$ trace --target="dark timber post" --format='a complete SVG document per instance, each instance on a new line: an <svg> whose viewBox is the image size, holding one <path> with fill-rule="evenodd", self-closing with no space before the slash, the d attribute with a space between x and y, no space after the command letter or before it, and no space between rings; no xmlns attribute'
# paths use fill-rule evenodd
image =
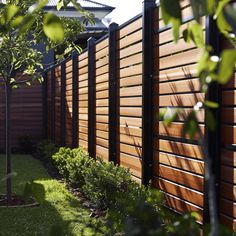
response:
<svg viewBox="0 0 236 236"><path fill-rule="evenodd" d="M72 84L73 82L72 93L73 91L72 98L72 147L75 148L78 146L78 54L75 52L74 51L72 57L73 62L73 66L72 70L73 72Z"/></svg>
<svg viewBox="0 0 236 236"><path fill-rule="evenodd" d="M48 76L47 78L48 71L47 71L45 72L44 73L43 77L44 79L42 85L42 111L43 109L42 126L43 124L42 133L43 139L47 139L48 137L47 126L48 128L47 113L48 96L47 92L48 94L47 80Z"/></svg>
<svg viewBox="0 0 236 236"><path fill-rule="evenodd" d="M52 142L55 142L55 68L54 66L51 70L51 138Z"/></svg>
<svg viewBox="0 0 236 236"><path fill-rule="evenodd" d="M206 130L205 137L207 145L209 155L210 163L212 169L213 175L211 178L213 177L215 182L215 188L216 206L214 206L215 214L216 212L219 222L219 202L220 204L219 197L220 193L219 189L220 179L220 155L221 141L220 136L221 138L220 125L221 122L220 117L220 109L212 109L211 111L215 117L216 123L216 127L214 131L210 131L206 121ZM206 17L206 44L213 46L213 55L219 56L220 52L220 36L219 32L217 28L216 21L211 17ZM208 92L206 95L206 100L214 101L220 105L221 101L221 86L217 83L212 83L209 88ZM204 223L210 223L209 206L209 198L207 190L210 186L205 182L204 205ZM204 176L206 177L207 172Z"/></svg>
<svg viewBox="0 0 236 236"><path fill-rule="evenodd" d="M154 17L155 0L144 0L143 5L143 73L142 77L143 91L143 97L142 104L143 102L142 121L142 183L146 186L152 178L153 160L153 78L154 73L153 68L153 52L154 30Z"/></svg>
<svg viewBox="0 0 236 236"><path fill-rule="evenodd" d="M95 114L96 116L96 103L95 82L95 38L90 37L88 41L88 151L90 156L95 158L95 153L96 153L95 149L96 135L96 126L95 128L96 119Z"/></svg>
<svg viewBox="0 0 236 236"><path fill-rule="evenodd" d="M61 121L61 128L60 132L61 144L59 145L64 146L65 146L66 140L65 124L66 122L66 63L64 60L61 64L61 115L60 113Z"/></svg>
<svg viewBox="0 0 236 236"><path fill-rule="evenodd" d="M109 161L114 161L112 162L117 163L117 140L118 108L118 91L117 78L116 53L116 44L117 40L116 33L118 28L118 24L115 23L111 23L109 27Z"/></svg>

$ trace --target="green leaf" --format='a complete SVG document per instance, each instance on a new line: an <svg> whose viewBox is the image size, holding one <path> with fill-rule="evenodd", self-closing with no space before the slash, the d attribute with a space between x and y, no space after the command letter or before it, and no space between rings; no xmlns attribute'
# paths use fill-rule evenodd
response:
<svg viewBox="0 0 236 236"><path fill-rule="evenodd" d="M227 22L232 28L235 32L236 30L236 12L235 8L234 8L229 4L227 5L226 5L223 12L224 12L224 15Z"/></svg>
<svg viewBox="0 0 236 236"><path fill-rule="evenodd" d="M11 22L11 27L14 28L18 28L22 23L24 19L24 17L22 16L18 16L14 18Z"/></svg>
<svg viewBox="0 0 236 236"><path fill-rule="evenodd" d="M48 0L42 0L38 1L38 4L37 4L35 9L34 9L33 13L37 11L40 11L48 2Z"/></svg>
<svg viewBox="0 0 236 236"><path fill-rule="evenodd" d="M5 10L5 17L6 21L10 21L18 12L19 11L19 7L15 5L11 4L12 5L8 5Z"/></svg>
<svg viewBox="0 0 236 236"><path fill-rule="evenodd" d="M181 13L181 9L179 1L173 0L160 0L160 4L162 16L162 18L165 24L166 25L172 22L174 40L175 42L178 41L179 35L179 28L181 24L182 17Z"/></svg>
<svg viewBox="0 0 236 236"><path fill-rule="evenodd" d="M191 212L190 215L197 220L197 219L201 218L200 217L199 213L195 212Z"/></svg>
<svg viewBox="0 0 236 236"><path fill-rule="evenodd" d="M30 29L33 24L35 20L35 17L34 16L30 14L31 15L26 15L22 21L19 28L20 28L20 32L21 34L26 32Z"/></svg>
<svg viewBox="0 0 236 236"><path fill-rule="evenodd" d="M191 30L189 26L188 28L183 31L183 36L184 40L186 43L190 43L191 39Z"/></svg>
<svg viewBox="0 0 236 236"><path fill-rule="evenodd" d="M163 120L163 123L166 125L170 125L172 121L173 122L176 119L178 115L179 109L175 108L174 108L166 107L168 108L160 109L159 115L161 120Z"/></svg>
<svg viewBox="0 0 236 236"><path fill-rule="evenodd" d="M205 113L206 119L207 124L210 131L214 131L216 127L216 121L212 111L208 109L205 109Z"/></svg>
<svg viewBox="0 0 236 236"><path fill-rule="evenodd" d="M62 23L60 19L60 18L55 15L51 13L46 13L44 16L44 22L43 29L46 36L53 41L58 43L63 41L64 39L64 28Z"/></svg>
<svg viewBox="0 0 236 236"><path fill-rule="evenodd" d="M206 47L205 46L205 42L204 37L203 30L200 24L196 22L191 25L191 32L192 38L195 43L197 47L202 48Z"/></svg>
<svg viewBox="0 0 236 236"><path fill-rule="evenodd" d="M39 204L42 204L45 200L45 190L43 185L38 183L33 182L32 185L32 194L33 196Z"/></svg>
<svg viewBox="0 0 236 236"><path fill-rule="evenodd" d="M197 22L199 22L201 17L205 15L207 15L207 11L206 0L190 0L190 2L192 9L194 17Z"/></svg>
<svg viewBox="0 0 236 236"><path fill-rule="evenodd" d="M171 20L173 29L172 33L173 31L174 42L176 43L178 41L179 37L179 30L181 23L182 22L178 19L174 18Z"/></svg>
<svg viewBox="0 0 236 236"><path fill-rule="evenodd" d="M24 196L27 200L28 199L32 197L34 197L39 204L42 204L45 200L45 190L43 185L41 184L30 181L31 182L27 182L25 186L24 192Z"/></svg>
<svg viewBox="0 0 236 236"><path fill-rule="evenodd" d="M236 57L236 49L226 49L228 50L224 50L221 55L221 60L219 68L219 72L217 77L217 81L221 84L226 84L231 78L233 74L235 69Z"/></svg>
<svg viewBox="0 0 236 236"><path fill-rule="evenodd" d="M215 5L215 0L206 0L207 10L207 11L209 14L213 14Z"/></svg>
<svg viewBox="0 0 236 236"><path fill-rule="evenodd" d="M63 0L59 0L57 4L57 11L61 11L60 10L63 6Z"/></svg>
<svg viewBox="0 0 236 236"><path fill-rule="evenodd" d="M198 64L197 68L198 74L199 74L206 69L209 59L210 61L210 56L208 50L204 50L198 62Z"/></svg>
<svg viewBox="0 0 236 236"><path fill-rule="evenodd" d="M231 26L230 25L226 20L224 14L224 9L226 5L231 1L229 0L223 0L218 2L220 3L218 4L214 18L218 19L217 20L217 25L219 29L222 33L227 32L232 30Z"/></svg>
<svg viewBox="0 0 236 236"><path fill-rule="evenodd" d="M206 106L210 108L215 108L213 109L219 108L219 104L215 102L207 100L204 102L205 106Z"/></svg>
<svg viewBox="0 0 236 236"><path fill-rule="evenodd" d="M198 131L198 124L195 111L191 111L185 121L183 128L183 135L184 137L188 134L190 138L191 139L193 140L195 136Z"/></svg>
<svg viewBox="0 0 236 236"><path fill-rule="evenodd" d="M175 18L181 20L181 9L179 1L173 0L161 0L160 2L162 17L166 25L167 24L170 22L171 18Z"/></svg>
<svg viewBox="0 0 236 236"><path fill-rule="evenodd" d="M220 1L219 1L215 14L214 18L217 18L219 15L220 14L223 12L223 8L226 7L224 6L230 2L230 0L222 0Z"/></svg>

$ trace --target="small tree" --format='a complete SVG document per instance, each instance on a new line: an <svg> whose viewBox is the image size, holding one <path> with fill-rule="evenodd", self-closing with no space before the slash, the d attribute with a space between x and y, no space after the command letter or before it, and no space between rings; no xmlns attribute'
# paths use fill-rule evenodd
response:
<svg viewBox="0 0 236 236"><path fill-rule="evenodd" d="M198 76L201 86L201 92L208 93L210 85L214 83L225 84L231 79L235 69L236 55L236 8L229 2L234 2L229 0L190 0L190 4L193 12L194 20L183 30L182 35L186 43L193 42L197 47L202 49L202 54L198 62L197 68ZM199 135L199 144L201 145L204 155L206 172L205 176L209 198L209 206L211 230L211 235L215 236L219 235L218 220L216 211L217 207L214 176L212 170L212 157L210 156L206 141L199 126L197 115L201 110L205 111L206 120L210 130L214 131L216 123L212 110L213 109L219 109L219 104L213 101L199 101L187 115L180 109L166 108L161 110L160 113L161 120L163 120L164 124L168 125L177 118L178 114L185 118L185 121L183 129L183 135L188 134L192 140L197 132ZM204 39L204 33L200 23L202 17L212 17L214 20L219 32L231 42L231 49L226 49L221 52L221 55L217 55L212 45L206 45ZM181 0L160 0L160 5L162 13L162 18L165 24L171 24L173 29L173 37L175 42L178 43L180 32L180 27L182 22L181 5Z"/></svg>
<svg viewBox="0 0 236 236"><path fill-rule="evenodd" d="M58 59L63 58L65 53L68 54L74 49L81 50L74 43L78 35L84 28L84 23L74 19L60 18L53 14L43 11L43 7L47 4L48 0L39 1L35 0L7 0L0 10L0 53L1 57L0 64L0 85L3 85L5 90L5 104L6 110L5 114L6 128L6 172L7 200L8 204L11 200L12 194L12 181L11 172L12 174L11 159L11 100L13 89L18 88L22 85L28 84L29 86L34 80L38 80L41 82L43 80L42 76L43 66L42 61L43 57L50 49L54 49L56 52L60 52ZM57 8L59 11L63 6L65 7L71 2L78 11L85 16L85 19L92 21L92 15L82 9L80 5L74 0L71 1L66 0L59 0ZM36 46L43 41L46 46L45 52L42 52L36 49Z"/></svg>

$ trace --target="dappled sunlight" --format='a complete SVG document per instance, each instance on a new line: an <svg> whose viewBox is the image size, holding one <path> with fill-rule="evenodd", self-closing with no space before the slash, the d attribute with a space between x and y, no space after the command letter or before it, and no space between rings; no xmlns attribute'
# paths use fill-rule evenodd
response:
<svg viewBox="0 0 236 236"><path fill-rule="evenodd" d="M13 162L14 170L17 174L17 176L13 178L13 192L17 194L22 194L24 189L25 183L30 180L32 180L43 185L45 189L45 201L41 206L30 208L25 208L1 209L0 214L1 233L9 232L13 235L22 235L31 236L33 232L37 232L37 235L48 235L53 226L60 227L69 235L92 235L96 232L99 232L95 235L103 235L98 233L102 231L102 227L98 220L89 217L90 212L84 207L81 204L66 188L66 184L52 179L47 173L40 162L30 156L24 155L13 155ZM4 156L0 155L0 179L4 174ZM6 186L2 183L0 187L0 192L4 192Z"/></svg>

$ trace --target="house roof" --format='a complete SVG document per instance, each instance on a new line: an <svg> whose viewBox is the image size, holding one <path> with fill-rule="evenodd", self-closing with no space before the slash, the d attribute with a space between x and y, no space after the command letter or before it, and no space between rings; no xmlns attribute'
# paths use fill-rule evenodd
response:
<svg viewBox="0 0 236 236"><path fill-rule="evenodd" d="M77 0L77 1L81 6L83 8L89 10L104 10L111 11L115 9L114 7L100 3L95 1L89 0ZM59 0L48 0L48 2L46 6L46 8L56 8L57 4ZM69 8L74 8L72 3L70 3L66 6ZM6 2L6 0L0 0L0 4L5 4Z"/></svg>
<svg viewBox="0 0 236 236"><path fill-rule="evenodd" d="M77 4L78 3L80 4L82 8L89 9L96 9L100 10L98 9L105 10L112 10L115 8L111 6L110 6L97 2L89 0L77 0ZM58 2L58 0L49 0L46 6L47 7L56 7ZM73 8L73 4L71 3L70 2L67 6L67 7L72 8Z"/></svg>

